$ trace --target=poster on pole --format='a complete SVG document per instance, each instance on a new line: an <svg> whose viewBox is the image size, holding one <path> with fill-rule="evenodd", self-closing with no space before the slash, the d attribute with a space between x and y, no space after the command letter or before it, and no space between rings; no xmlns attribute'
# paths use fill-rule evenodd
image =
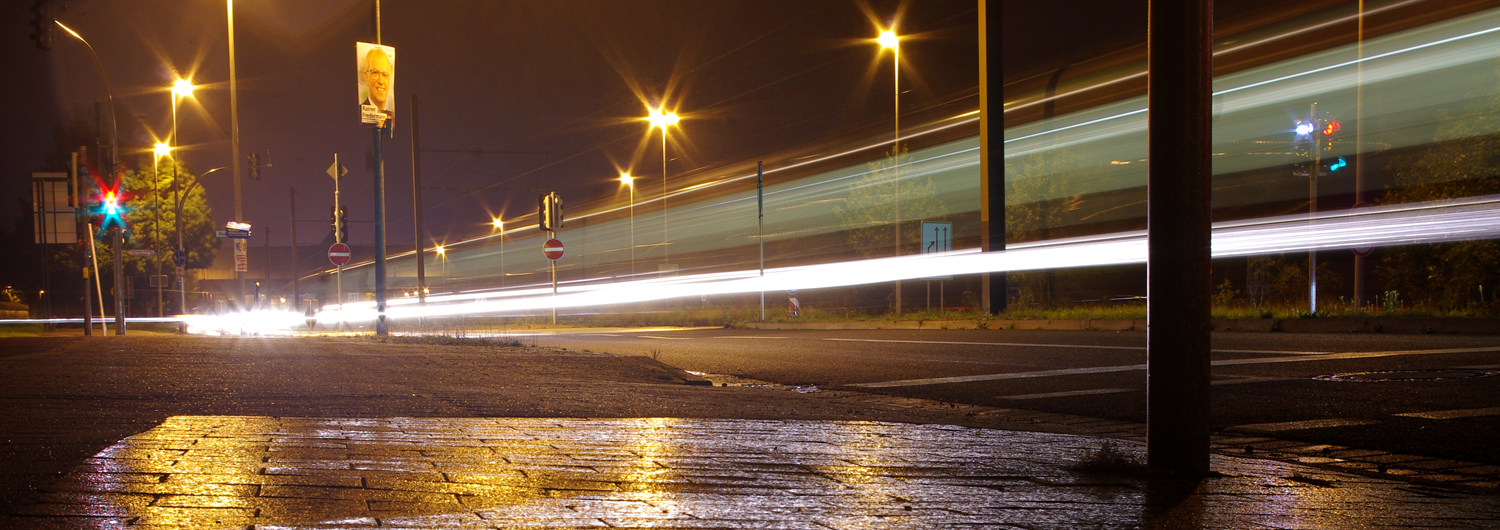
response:
<svg viewBox="0 0 1500 530"><path fill-rule="evenodd" d="M361 123L384 127L386 120L394 117L394 64L395 58L394 47L362 42L356 42L359 97L361 104Z"/></svg>
<svg viewBox="0 0 1500 530"><path fill-rule="evenodd" d="M232 240L234 251L234 267L236 272L248 272L247 239L236 238Z"/></svg>

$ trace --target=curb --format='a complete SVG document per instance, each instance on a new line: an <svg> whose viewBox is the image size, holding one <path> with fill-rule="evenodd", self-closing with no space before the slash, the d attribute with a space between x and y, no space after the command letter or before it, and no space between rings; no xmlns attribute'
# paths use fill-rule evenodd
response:
<svg viewBox="0 0 1500 530"><path fill-rule="evenodd" d="M1500 318L1307 318L1303 319L1220 319L1214 321L1214 331L1318 333L1391 333L1414 334L1500 334ZM922 330L953 329L1107 331L1146 331L1146 319L1077 319L1073 320L967 320L812 322L751 322L740 324L744 329L774 330Z"/></svg>

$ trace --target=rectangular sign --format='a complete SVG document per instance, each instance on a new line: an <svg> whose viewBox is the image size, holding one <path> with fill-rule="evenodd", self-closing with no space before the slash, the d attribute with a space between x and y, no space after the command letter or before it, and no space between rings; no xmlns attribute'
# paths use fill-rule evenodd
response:
<svg viewBox="0 0 1500 530"><path fill-rule="evenodd" d="M372 43L356 42L358 83L361 113L361 123L384 127L386 120L394 117L394 48Z"/></svg>
<svg viewBox="0 0 1500 530"><path fill-rule="evenodd" d="M248 272L247 240L243 239L233 239L234 253L234 267L236 272Z"/></svg>
<svg viewBox="0 0 1500 530"><path fill-rule="evenodd" d="M71 184L66 173L32 173L33 191L33 205L35 236L35 242L39 244L69 244L76 243L78 239L77 221L74 208L70 204L70 190Z"/></svg>
<svg viewBox="0 0 1500 530"><path fill-rule="evenodd" d="M155 250L151 249L132 249L124 251L128 255L140 257L154 257L156 254Z"/></svg>
<svg viewBox="0 0 1500 530"><path fill-rule="evenodd" d="M921 244L922 254L932 254L946 252L952 250L951 239L952 222L922 222ZM921 278L925 280L950 280L950 276Z"/></svg>

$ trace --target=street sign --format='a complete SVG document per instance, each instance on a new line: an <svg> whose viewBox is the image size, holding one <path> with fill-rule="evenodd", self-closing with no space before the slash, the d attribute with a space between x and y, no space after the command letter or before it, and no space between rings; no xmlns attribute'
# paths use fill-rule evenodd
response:
<svg viewBox="0 0 1500 530"><path fill-rule="evenodd" d="M331 245L328 251L328 257L331 263L337 266L342 266L347 264L351 258L351 251L349 246L343 243L336 243Z"/></svg>
<svg viewBox="0 0 1500 530"><path fill-rule="evenodd" d="M216 231L214 235L218 238L228 238L227 231L224 231L220 230L222 231Z"/></svg>
<svg viewBox="0 0 1500 530"><path fill-rule="evenodd" d="M921 230L922 254L933 254L951 251L951 238L952 222L923 222ZM922 277L923 280L950 280L951 276Z"/></svg>
<svg viewBox="0 0 1500 530"><path fill-rule="evenodd" d="M348 171L346 167L335 161L326 171L334 180L340 180Z"/></svg>
<svg viewBox="0 0 1500 530"><path fill-rule="evenodd" d="M562 242L556 239L549 239L544 244L544 254L547 258L555 261L561 258L564 253L564 246Z"/></svg>
<svg viewBox="0 0 1500 530"><path fill-rule="evenodd" d="M124 252L128 255L140 257L154 257L156 254L155 250L151 249L131 249Z"/></svg>
<svg viewBox="0 0 1500 530"><path fill-rule="evenodd" d="M182 250L176 250L173 254L173 262L175 266L180 269L184 267L186 262L186 253Z"/></svg>
<svg viewBox="0 0 1500 530"><path fill-rule="evenodd" d="M247 223L242 223L231 221L226 223L225 237L239 239L249 239L251 236L251 225Z"/></svg>
<svg viewBox="0 0 1500 530"><path fill-rule="evenodd" d="M233 241L234 253L234 268L236 272L248 272L248 264L247 239L236 239Z"/></svg>

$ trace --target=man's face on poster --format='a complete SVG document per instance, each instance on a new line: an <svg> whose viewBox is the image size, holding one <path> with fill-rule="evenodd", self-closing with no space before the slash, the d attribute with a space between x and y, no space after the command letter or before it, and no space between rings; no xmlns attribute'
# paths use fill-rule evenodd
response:
<svg viewBox="0 0 1500 530"><path fill-rule="evenodd" d="M390 60L381 49L372 49L367 55L367 63L364 75L371 103L382 110L387 108L386 103L392 75L392 66Z"/></svg>

